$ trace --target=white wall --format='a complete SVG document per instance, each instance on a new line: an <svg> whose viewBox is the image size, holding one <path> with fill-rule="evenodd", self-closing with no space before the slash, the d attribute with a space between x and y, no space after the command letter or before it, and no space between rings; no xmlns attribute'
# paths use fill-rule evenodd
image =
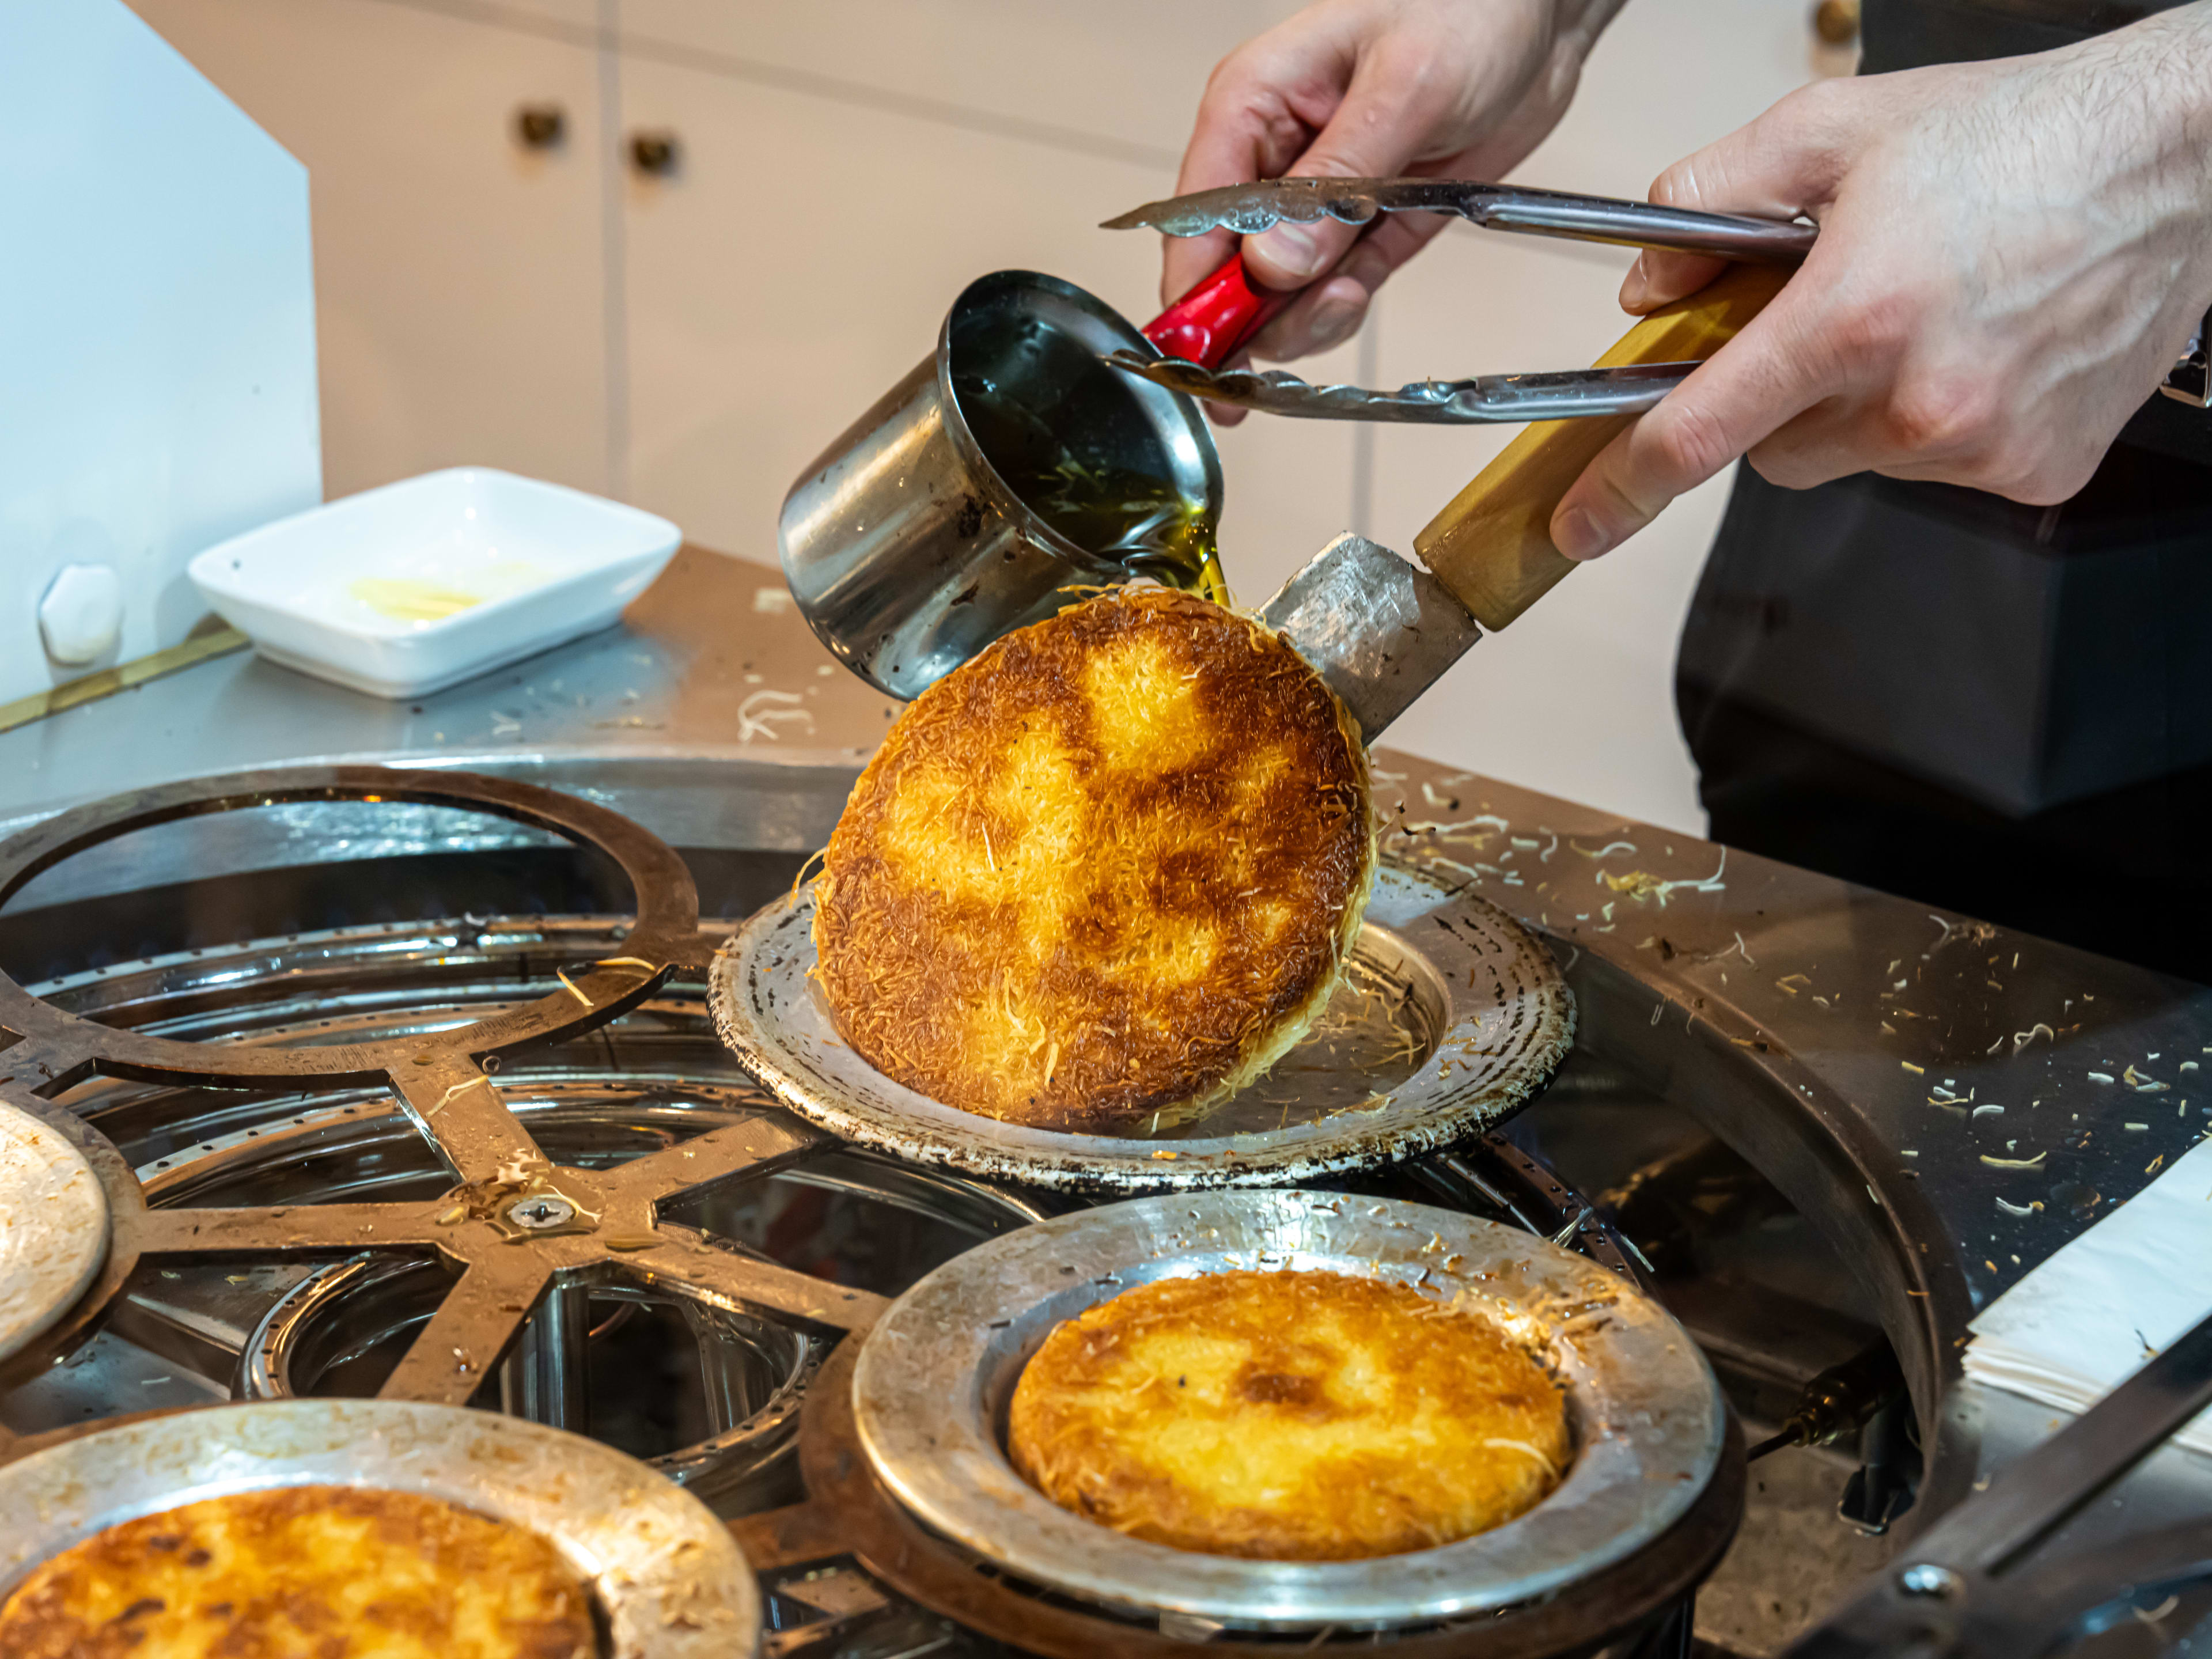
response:
<svg viewBox="0 0 2212 1659"><path fill-rule="evenodd" d="M204 611L181 571L189 556L232 533L320 500L307 173L118 0L0 0L0 702L179 641ZM91 664L65 667L47 659L36 610L57 569L70 562L108 567L121 579L122 623L115 644Z"/></svg>

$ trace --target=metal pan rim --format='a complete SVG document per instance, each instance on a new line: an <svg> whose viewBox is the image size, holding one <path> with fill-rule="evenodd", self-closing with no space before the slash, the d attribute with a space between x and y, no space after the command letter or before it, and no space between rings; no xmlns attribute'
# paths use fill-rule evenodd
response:
<svg viewBox="0 0 2212 1659"><path fill-rule="evenodd" d="M812 992L811 890L756 912L718 951L709 971L709 1010L720 1038L784 1106L840 1136L903 1158L1057 1189L1127 1193L1273 1184L1368 1168L1429 1152L1495 1126L1533 1097L1566 1055L1575 1032L1575 1000L1552 956L1533 935L1498 908L1387 859L1380 863L1367 924L1423 963L1442 991L1444 1012L1437 1043L1420 1066L1372 1107L1265 1132L1170 1141L1048 1129L989 1119L946 1106L883 1076L840 1039Z"/></svg>
<svg viewBox="0 0 2212 1659"><path fill-rule="evenodd" d="M85 1153L48 1124L0 1098L0 1360L19 1353L63 1318L97 1278L108 1255L112 1225L106 1194Z"/></svg>
<svg viewBox="0 0 2212 1659"><path fill-rule="evenodd" d="M1718 1468L1729 1420L1715 1376L1692 1339L1660 1306L1602 1267L1529 1233L1431 1206L1321 1193L1279 1190L1162 1195L1101 1206L1025 1228L970 1250L913 1286L866 1334L855 1369L853 1401L860 1441L879 1479L922 1523L1024 1580L1128 1613L1172 1614L1258 1630L1388 1629L1479 1614L1553 1594L1623 1560L1663 1534L1690 1510ZM1376 1274L1535 1319L1570 1396L1579 1448L1564 1481L1542 1504L1505 1525L1438 1549L1347 1563L1270 1563L1202 1554L1132 1539L1061 1509L1017 1475L998 1440L1002 1406L1029 1355L1060 1321L1141 1281L1239 1266L1316 1267Z"/></svg>
<svg viewBox="0 0 2212 1659"><path fill-rule="evenodd" d="M171 1413L88 1432L0 1466L0 1600L41 1562L117 1523L222 1495L293 1486L328 1485L404 1492L439 1498L540 1534L591 1583L610 1633L609 1651L630 1659L747 1659L759 1651L762 1609L756 1579L729 1532L697 1498L620 1451L574 1434L487 1412L418 1402L330 1399L232 1405Z"/></svg>

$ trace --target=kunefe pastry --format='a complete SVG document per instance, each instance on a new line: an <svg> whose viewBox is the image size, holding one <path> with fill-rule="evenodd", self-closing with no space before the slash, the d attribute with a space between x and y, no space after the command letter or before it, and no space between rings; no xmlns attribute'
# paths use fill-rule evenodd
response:
<svg viewBox="0 0 2212 1659"><path fill-rule="evenodd" d="M204 1500L111 1527L41 1565L0 1607L0 1654L9 1659L595 1659L598 1650L589 1589L538 1534L420 1494L313 1485L251 1492Z"/></svg>
<svg viewBox="0 0 2212 1659"><path fill-rule="evenodd" d="M1190 1116L1265 1072L1324 1008L1358 927L1376 869L1367 765L1357 724L1313 669L1265 626L1218 605L1173 592L1145 589L1101 596L1001 639L924 692L899 718L855 787L827 850L813 920L821 988L842 1037L876 1068L936 1101L992 1117L1097 1130Z"/></svg>
<svg viewBox="0 0 2212 1659"><path fill-rule="evenodd" d="M1404 1285L1328 1272L1233 1272L1161 1280L1124 1292L1058 1326L1026 1365L1012 1399L1007 1448L1017 1470L1058 1504L1127 1534L1182 1549L1261 1559L1319 1561L1370 1558L1442 1546L1495 1527L1533 1508L1556 1486L1572 1454L1565 1393L1536 1358L1492 1318L1440 1304Z"/></svg>

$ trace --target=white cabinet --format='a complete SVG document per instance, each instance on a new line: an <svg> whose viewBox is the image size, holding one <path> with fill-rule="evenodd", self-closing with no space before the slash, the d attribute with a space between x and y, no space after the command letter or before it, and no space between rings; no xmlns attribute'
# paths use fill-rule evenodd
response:
<svg viewBox="0 0 2212 1659"><path fill-rule="evenodd" d="M1208 69L1245 33L1294 8L1275 0L1197 9L1158 0L1117 9L1112 29L1075 5L1014 7L991 0L864 0L806 8L700 0L622 0L621 122L626 131L673 134L680 149L676 171L662 179L630 172L623 187L630 496L712 546L768 559L782 493L819 451L933 346L945 313L967 283L1002 267L1040 269L1082 285L1141 324L1157 312L1158 243L1150 236L1100 231L1098 221L1171 190L1179 145ZM1231 435L1224 547L1233 580L1255 599L1283 547L1311 549L1343 524L1349 506L1351 432L1308 425L1297 432Z"/></svg>
<svg viewBox="0 0 2212 1659"><path fill-rule="evenodd" d="M380 0L131 0L135 9L307 167L313 216L326 492L332 496L451 464L481 463L599 491L610 486L603 185L611 146L599 124L599 58L587 22L592 0L545 1L510 15L544 19L545 32L499 27ZM526 104L560 108L567 136L558 147L534 151L517 141L514 116Z"/></svg>
<svg viewBox="0 0 2212 1659"><path fill-rule="evenodd" d="M837 0L795 5L786 0L617 0L624 52L799 94L824 103L864 106L1039 144L1173 170L1208 72L1235 46L1299 9L1299 0Z"/></svg>

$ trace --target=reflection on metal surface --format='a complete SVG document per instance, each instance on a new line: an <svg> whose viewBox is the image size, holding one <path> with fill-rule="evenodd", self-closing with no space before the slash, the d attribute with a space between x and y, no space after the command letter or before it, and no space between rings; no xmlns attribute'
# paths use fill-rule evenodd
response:
<svg viewBox="0 0 2212 1659"><path fill-rule="evenodd" d="M698 1501L620 1453L576 1436L487 1413L403 1401L287 1401L164 1416L79 1437L0 1466L0 1595L34 1565L118 1522L184 1503L255 1488L329 1484L414 1492L468 1508L546 1537L589 1581L617 1654L633 1659L738 1659L758 1651L761 1606L752 1575L728 1533Z"/></svg>
<svg viewBox="0 0 2212 1659"><path fill-rule="evenodd" d="M1516 423L1641 412L1655 406L1698 367L1692 361L1571 370L1493 374L1449 380L1422 380L1393 389L1367 388L1343 383L1312 383L1284 370L1212 369L1182 358L1156 358L1121 350L1104 358L1113 368L1194 398L1286 417L1449 425Z"/></svg>
<svg viewBox="0 0 2212 1659"><path fill-rule="evenodd" d="M250 642L245 635L210 617L187 639L175 646L67 682L51 690L0 704L0 732L112 695L246 647Z"/></svg>
<svg viewBox="0 0 2212 1659"><path fill-rule="evenodd" d="M1109 307L1070 283L1036 273L1008 270L979 278L955 298L933 350L808 465L782 502L778 528L782 568L799 609L817 636L848 669L891 696L911 698L1007 631L1048 617L1069 601L1069 591L1126 582L1143 547L1112 545L1130 526L1112 516L1057 513L1032 475L1058 461L1078 476L1110 474L1142 481L1170 522L1219 518L1222 470L1203 416L1188 398L1104 368L1100 356L1120 349L1152 355L1151 344ZM1082 434L1082 453L1063 450L1066 433Z"/></svg>
<svg viewBox="0 0 2212 1659"><path fill-rule="evenodd" d="M757 1500L790 1451L799 1403L827 1346L797 1329L703 1302L680 1285L650 1291L632 1285L568 1286L544 1303L498 1381L501 1404L509 1414L584 1433L594 1426L587 1384L592 1370L588 1346L627 1313L659 1306L673 1307L696 1344L712 1434L702 1440L641 1459L649 1466L720 1505ZM314 1393L330 1373L359 1364L380 1349L397 1348L434 1310L446 1285L434 1263L362 1257L311 1273L270 1309L241 1357L239 1392L244 1399L279 1399Z"/></svg>
<svg viewBox="0 0 2212 1659"><path fill-rule="evenodd" d="M1348 532L1337 538L1298 571L1263 607L1261 621L1281 632L1347 706L1369 744L1482 637L1480 629L1464 605L1431 574L1366 538Z"/></svg>
<svg viewBox="0 0 2212 1659"><path fill-rule="evenodd" d="M906 1292L866 1335L854 1376L854 1408L861 1442L878 1476L928 1526L1024 1579L1112 1607L1277 1630L1382 1629L1459 1617L1539 1598L1603 1571L1660 1537L1687 1513L1713 1478L1722 1456L1728 1415L1711 1372L1685 1332L1660 1308L1589 1261L1507 1228L1428 1206L1293 1190L1165 1196L1105 1206L1021 1231L969 1252ZM1561 1486L1528 1512L1488 1532L1434 1549L1346 1563L1261 1562L1185 1551L1122 1536L1060 1508L1017 1475L1000 1445L999 1421L1024 1364L1056 1324L1127 1289L1160 1278L1243 1267L1379 1274L1528 1331L1567 1389L1577 1450Z"/></svg>
<svg viewBox="0 0 2212 1659"><path fill-rule="evenodd" d="M1735 259L1790 264L1803 258L1817 236L1817 227L1787 221L1706 212L1628 199L1597 198L1528 187L1423 177L1395 178L1288 178L1223 186L1146 204L1104 222L1106 229L1150 228L1183 238L1227 228L1241 235L1256 234L1279 222L1365 224L1379 213L1411 212L1452 214L1481 228L1624 246L1706 253Z"/></svg>
<svg viewBox="0 0 2212 1659"><path fill-rule="evenodd" d="M1567 1051L1574 1033L1574 1003L1552 958L1533 938L1492 907L1454 896L1442 884L1384 863L1352 958L1364 969L1342 986L1322 1020L1264 1082L1168 1134L1113 1136L1051 1130L990 1120L937 1103L878 1073L838 1037L812 981L811 893L756 915L715 957L710 984L717 1029L744 1063L793 1110L843 1137L914 1158L1052 1188L1114 1191L1273 1183L1378 1165L1439 1148L1503 1120L1538 1091ZM1374 1052L1332 1053L1332 1026L1342 1028L1375 979L1407 988L1383 997L1405 1059L1377 1075Z"/></svg>

